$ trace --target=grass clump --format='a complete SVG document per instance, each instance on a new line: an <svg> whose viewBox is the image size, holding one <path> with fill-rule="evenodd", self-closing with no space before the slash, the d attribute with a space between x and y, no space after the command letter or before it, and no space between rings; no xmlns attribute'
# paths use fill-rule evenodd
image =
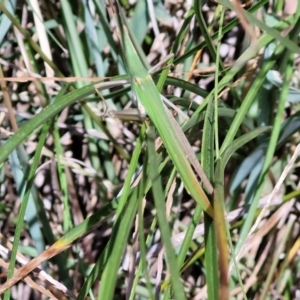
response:
<svg viewBox="0 0 300 300"><path fill-rule="evenodd" d="M300 11L292 1L207 1L195 0L192 5L185 2L159 1L115 2L93 1L80 3L75 7L72 2L62 1L40 4L32 0L23 5L0 3L2 14L0 36L1 50L0 81L2 93L1 190L1 268L4 275L0 291L5 299L20 299L20 290L25 289L21 299L87 299L252 299L297 298L299 235L297 217L299 135L299 47Z"/></svg>

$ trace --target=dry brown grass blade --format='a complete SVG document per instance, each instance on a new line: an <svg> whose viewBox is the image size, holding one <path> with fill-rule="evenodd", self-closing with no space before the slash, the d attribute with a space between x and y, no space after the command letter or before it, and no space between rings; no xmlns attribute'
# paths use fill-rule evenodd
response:
<svg viewBox="0 0 300 300"><path fill-rule="evenodd" d="M8 112L9 120L11 124L13 131L16 132L18 131L18 127L15 116L13 112L12 102L9 94L7 86L5 81L0 81L0 84L3 96L5 107L6 107ZM2 66L0 64L0 78L3 78L4 74L3 76Z"/></svg>
<svg viewBox="0 0 300 300"><path fill-rule="evenodd" d="M249 0L244 3L239 3L240 7L245 8L251 5L254 1L255 0ZM217 4L218 4L220 3L216 0L211 0L211 2L213 2ZM230 0L232 2L237 0Z"/></svg>
<svg viewBox="0 0 300 300"><path fill-rule="evenodd" d="M245 254L245 249L250 241L253 235L264 216L273 198L278 194L283 183L289 173L293 167L294 164L300 153L300 143L296 148L293 155L291 159L284 169L283 172L280 177L268 199L256 221L252 227L245 242L243 246L236 257L237 261L238 260Z"/></svg>
<svg viewBox="0 0 300 300"><path fill-rule="evenodd" d="M38 291L42 294L43 294L51 299L59 300L48 290L44 288L36 283L30 278L29 277L25 277L24 280L26 283L34 289ZM7 263L2 259L0 257L0 265L5 268L8 269L9 265L9 263ZM17 271L16 267L14 270Z"/></svg>
<svg viewBox="0 0 300 300"><path fill-rule="evenodd" d="M294 200L292 200L283 204L276 212L274 212L272 216L264 222L259 230L256 231L254 235L252 235L244 249L244 253L247 253L247 256L255 256L259 251L263 238L273 230L282 220L286 220L287 216L290 212L290 208L294 205ZM254 270L251 271L250 277L246 279L244 289L245 293L257 282L258 278L258 273L262 270L261 268L265 263L266 259L270 256L270 250L272 253L273 249L270 247L274 245L274 241L271 239L265 247L263 252L261 253L259 258L255 266ZM237 288L230 294L233 296L241 293L241 289ZM270 237L273 239L273 236Z"/></svg>
<svg viewBox="0 0 300 300"><path fill-rule="evenodd" d="M241 2L237 0L233 0L231 1L235 9L235 11L240 22L240 23L248 36L250 37L252 46L256 47L258 44L258 39L255 32L246 17L244 13L243 8L245 6L247 6L247 4L250 4L254 1L247 1L249 2L245 4L239 3Z"/></svg>
<svg viewBox="0 0 300 300"><path fill-rule="evenodd" d="M22 267L8 280L0 287L0 295L4 293L6 290L10 288L14 285L19 281L25 278L29 273L33 271L40 265L45 261L51 258L65 250L71 246L69 245L63 245L60 243L54 243L51 247L46 250L41 254L32 260Z"/></svg>
<svg viewBox="0 0 300 300"><path fill-rule="evenodd" d="M226 217L227 221L228 222L232 222L243 215L244 210L243 208L239 208L235 210L228 213ZM185 231L180 233L173 236L172 239L172 243L174 247L177 247L181 245L183 240L186 233ZM196 239L204 235L204 224L199 224L195 229L193 236L193 239ZM282 202L282 196L283 195L279 194L274 198L273 198L270 204L270 206L280 205ZM260 200L258 207L263 207L265 206L267 201L268 201L269 195L267 195Z"/></svg>
<svg viewBox="0 0 300 300"><path fill-rule="evenodd" d="M105 80L105 77L92 77L94 78L88 77L90 78L82 77L67 77L63 78L59 77L39 77L37 74L37 77L33 76L12 77L4 77L0 78L0 82L6 82L4 81L11 82L26 82L30 81L47 82L57 81L62 82L68 82L66 83L73 82L81 81L84 82L89 82L93 83L94 82L98 82L102 80Z"/></svg>
<svg viewBox="0 0 300 300"><path fill-rule="evenodd" d="M51 276L41 269L36 267L34 271L39 279L45 282L46 286L52 289L52 291L48 291L46 288L42 287L34 282L31 278L27 277L24 278L24 281L37 290L46 295L52 299L56 299L55 294L57 294L57 291L61 291L63 294L68 295L69 298L75 299L76 297L73 292L69 290L62 284L56 280ZM0 244L0 253L2 257L9 256L12 249L12 245L0 232L0 238L3 243L7 248ZM16 260L22 265L27 265L28 261L18 250ZM1 259L0 263L4 268L8 269L9 264L5 262ZM19 269L15 269L16 273Z"/></svg>

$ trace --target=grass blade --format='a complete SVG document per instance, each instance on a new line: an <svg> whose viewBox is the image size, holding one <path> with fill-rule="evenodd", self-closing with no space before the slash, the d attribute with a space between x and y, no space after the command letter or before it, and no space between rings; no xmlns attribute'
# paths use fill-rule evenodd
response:
<svg viewBox="0 0 300 300"><path fill-rule="evenodd" d="M199 183L191 166L191 162L186 158L197 160L194 153L191 149L190 145L179 126L175 130L173 122L169 119L172 118L170 114L168 114L161 100L160 95L151 77L143 65L131 41L128 33L128 29L124 26L120 26L119 30L122 41L122 45L128 70L131 80L132 88L137 98L145 108L147 113L157 129L171 158L183 180L188 191L207 213L213 216L212 208L205 193ZM213 192L213 188L202 169L200 165L200 172L198 174L207 190L211 193ZM118 17L115 12L111 12L112 17ZM111 7L118 7L116 3L111 3ZM187 147L189 147L189 152L187 152Z"/></svg>

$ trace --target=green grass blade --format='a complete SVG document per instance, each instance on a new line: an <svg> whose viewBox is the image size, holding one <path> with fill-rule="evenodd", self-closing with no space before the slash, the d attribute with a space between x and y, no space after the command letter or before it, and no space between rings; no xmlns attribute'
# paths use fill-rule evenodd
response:
<svg viewBox="0 0 300 300"><path fill-rule="evenodd" d="M211 216L205 215L204 219L205 229L205 264L206 272L207 294L209 299L219 299L219 283L218 260L218 250L216 236L216 225ZM214 102L212 101L208 103L203 130L202 144L201 153L201 160L203 168L211 182L214 182L214 163L215 159L214 142ZM214 199L210 199L211 201Z"/></svg>
<svg viewBox="0 0 300 300"><path fill-rule="evenodd" d="M143 128L137 141L136 145L129 168L124 186L121 197L118 201L118 210L120 215L125 207L126 201L129 196L129 190L132 176L133 176L136 169L138 160L142 147L145 134L145 130ZM86 296L91 287L94 282L99 276L101 271L104 267L105 263L105 258L109 253L109 248L108 245L97 261L92 271L86 280L79 294L78 299L85 299Z"/></svg>
<svg viewBox="0 0 300 300"><path fill-rule="evenodd" d="M23 222L27 207L29 200L33 201L32 196L32 189L34 181L35 173L37 168L41 153L46 137L48 131L51 124L46 124L43 128L42 134L37 147L34 158L33 163L28 173L28 179L24 191L24 197L23 197L20 209L18 216L18 221L15 229L13 246L11 255L9 267L7 275L7 280L9 280L14 274L15 263L22 230L23 226ZM10 300L10 288L4 294L4 300ZM18 152L24 152L23 146L19 146L16 150Z"/></svg>
<svg viewBox="0 0 300 300"><path fill-rule="evenodd" d="M281 124L288 92L291 78L293 71L293 63L292 59L293 55L291 55L289 63L287 67L282 88L282 91L280 95L279 102L275 119L268 147L266 156L262 170L258 181L259 185L252 203L248 213L249 214L241 231L239 240L236 246L235 250L236 254L241 248L244 242L249 231L255 216L255 213L261 193L266 175L270 167L276 148L280 132ZM277 57L277 55L274 56Z"/></svg>
<svg viewBox="0 0 300 300"><path fill-rule="evenodd" d="M271 127L267 126L268 127L264 127L258 128L254 130L243 135L232 142L225 150L222 155L223 171L224 171L227 164L231 156L240 148L245 144L259 136L259 135L268 131L270 131Z"/></svg>
<svg viewBox="0 0 300 300"><path fill-rule="evenodd" d="M216 50L210 35L203 16L201 9L204 3L203 4L203 0L195 0L194 3L195 15L197 19L201 32L202 33L208 49L210 54L211 55L214 62L218 61L217 60L217 54ZM223 70L224 68L223 64L220 61L220 69Z"/></svg>
<svg viewBox="0 0 300 300"><path fill-rule="evenodd" d="M114 224L113 230L107 248L106 246L107 251L105 257L107 257L101 279L100 289L98 297L99 300L104 299L108 300L113 299L115 287L117 279L117 274L122 256L127 243L128 236L129 236L136 212L138 203L142 199L138 199L136 191L127 199L127 205L124 209L120 216Z"/></svg>
<svg viewBox="0 0 300 300"><path fill-rule="evenodd" d="M159 163L157 160L157 155L154 144L155 138L154 128L150 126L150 131L148 134L148 149L149 161L148 165L149 173L152 183L152 190L155 204L156 208L156 213L163 243L166 254L168 265L171 275L172 290L173 290L175 299L182 300L186 299L183 287L181 282L179 270L176 259L174 250L171 243L171 234L168 222L166 216L166 212L165 203L161 200L165 198L162 186L160 174L158 173L158 169Z"/></svg>
<svg viewBox="0 0 300 300"><path fill-rule="evenodd" d="M68 185L67 179L65 171L65 167L62 160L64 157L64 153L63 148L60 141L59 129L56 121L53 127L53 133L54 141L56 152L56 158L57 168L58 178L60 186L62 193L61 198L63 206L63 228L64 232L66 232L70 230L73 226L73 221L71 216L71 212L72 210L70 206L69 200Z"/></svg>
<svg viewBox="0 0 300 300"><path fill-rule="evenodd" d="M139 59L139 57L132 44L126 27L122 27L119 29L122 34L122 44L127 67L131 80L132 88L139 101L141 102L150 118L155 125L163 141L165 146L189 192L193 197L203 208L207 212L212 216L212 208L204 192L197 179L189 161L186 157L190 156L195 157L194 151L187 153L187 147L191 148L183 132L179 139L179 136L180 127L174 128L176 121L172 122L170 119L172 114L168 114L163 104L158 91L151 77ZM212 187L203 171L199 175L207 189L212 193Z"/></svg>
<svg viewBox="0 0 300 300"><path fill-rule="evenodd" d="M198 51L203 48L207 46L207 44L206 40L205 40L195 47L191 49L179 57L174 60L175 65L185 60L192 55L193 55ZM224 26L222 30L223 34L225 34L231 30L236 26L239 24L239 19L234 19L234 20L225 26ZM260 8L262 7L270 1L268 0L262 0L252 6L248 11L252 13L256 11ZM218 32L215 32L209 39L214 40L218 38ZM190 14L195 12L194 11L190 11L188 16L186 20L189 22L191 17Z"/></svg>
<svg viewBox="0 0 300 300"><path fill-rule="evenodd" d="M297 44L297 43L283 36L280 32L275 29L268 26L263 22L259 20L250 13L248 11L244 10L245 15L248 19L251 24L255 25L261 29L263 31L264 31L270 36L281 43L292 52L300 54L300 49ZM235 9L231 3L227 0L218 0L219 3L232 10L233 11L235 11Z"/></svg>
<svg viewBox="0 0 300 300"><path fill-rule="evenodd" d="M141 201L138 196L143 196L138 193L137 189L129 196L131 180L137 167L138 160L142 147L142 142L144 138L145 130L142 129L138 143L133 154L122 192L117 211L112 234L108 245L106 255L107 259L101 278L101 284L98 299L113 299L114 290L117 279L117 273L121 259L122 254L123 254L128 236L131 230L132 223L138 206L138 201Z"/></svg>
<svg viewBox="0 0 300 300"><path fill-rule="evenodd" d="M256 96L261 87L265 80L265 77L267 73L272 67L274 65L275 61L270 61L262 66L262 69L260 70L256 80L254 81L243 102L240 108L231 125L228 133L225 138L221 147L220 151L221 155L227 147L231 144L240 126Z"/></svg>
<svg viewBox="0 0 300 300"><path fill-rule="evenodd" d="M19 131L9 138L7 142L2 146L0 154L0 163L4 162L12 150L14 149L36 130L48 120L52 119L54 117L65 108L70 105L75 103L94 93L94 85L92 84L67 94L58 100L46 107L42 112L37 115L32 119L26 122ZM110 82L106 82L102 87L97 89L103 89L119 85L119 83L115 83L112 81ZM126 83L126 81L123 82Z"/></svg>

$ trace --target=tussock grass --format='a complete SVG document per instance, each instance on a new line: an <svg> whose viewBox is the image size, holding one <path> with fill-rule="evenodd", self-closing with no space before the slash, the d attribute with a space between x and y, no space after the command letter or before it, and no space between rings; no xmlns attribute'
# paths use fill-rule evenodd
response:
<svg viewBox="0 0 300 300"><path fill-rule="evenodd" d="M299 188L298 168L299 142L299 47L300 9L295 6L296 1L194 1L192 5L187 1L121 1L119 11L113 1L93 1L74 4L70 1L38 2L33 0L22 4L1 2L0 39L1 47L0 78L2 101L1 112L1 181L0 198L1 254L0 261L2 276L0 290L4 299L196 299L295 299L299 296L298 281L299 224L297 219ZM161 105L164 98L172 104Z"/></svg>

